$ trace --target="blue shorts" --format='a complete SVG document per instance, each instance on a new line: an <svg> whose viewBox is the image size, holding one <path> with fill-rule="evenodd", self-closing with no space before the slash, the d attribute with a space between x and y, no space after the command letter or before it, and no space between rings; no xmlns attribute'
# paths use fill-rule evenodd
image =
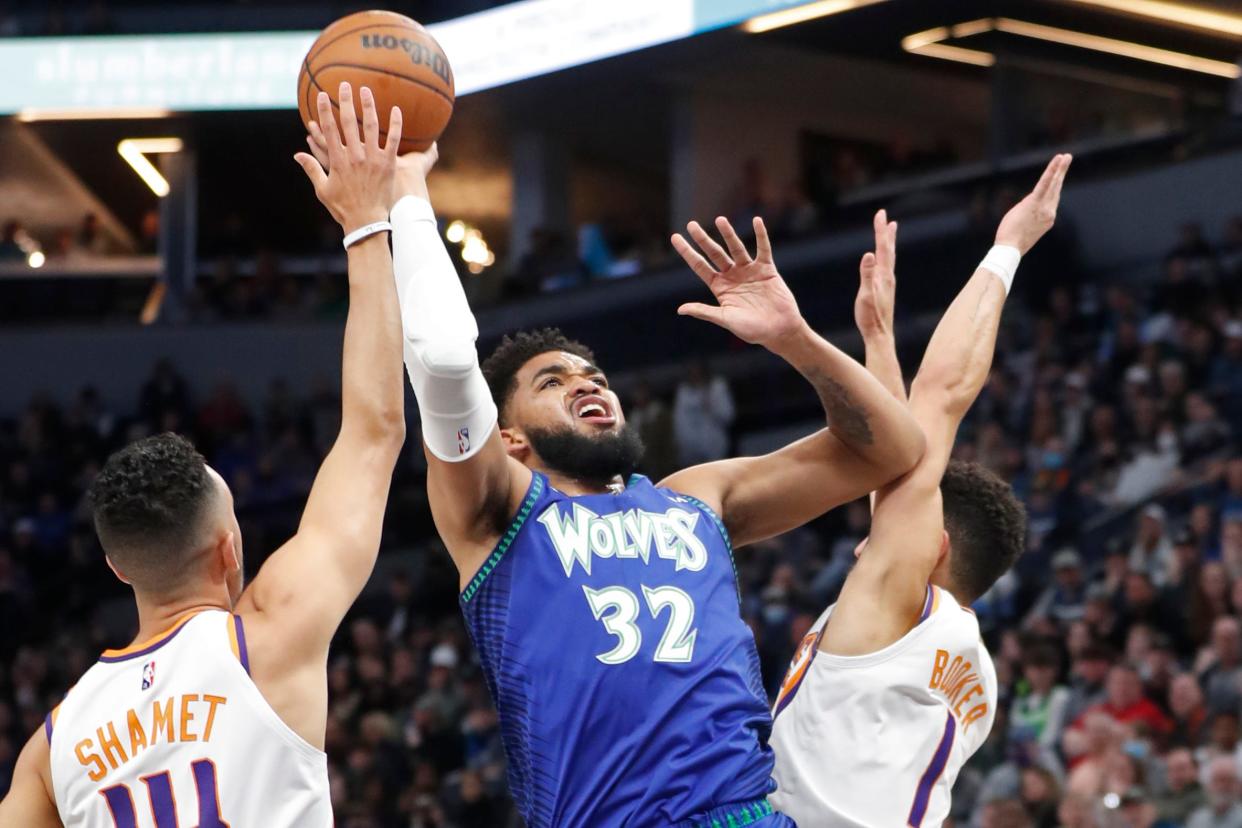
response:
<svg viewBox="0 0 1242 828"><path fill-rule="evenodd" d="M756 828L797 828L796 823L789 817L776 811L766 798L749 802L729 803L678 823L676 828L742 828L749 826Z"/></svg>

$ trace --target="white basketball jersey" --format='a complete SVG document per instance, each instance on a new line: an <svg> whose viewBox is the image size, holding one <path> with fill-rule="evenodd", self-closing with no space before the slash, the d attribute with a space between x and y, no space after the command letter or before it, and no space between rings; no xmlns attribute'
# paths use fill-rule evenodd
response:
<svg viewBox="0 0 1242 828"><path fill-rule="evenodd" d="M223 611L203 611L188 617L150 641L118 651L106 651L46 720L52 779L57 809L66 828L226 828L331 828L332 819L325 754L294 733L270 707L250 677L242 618Z"/></svg>
<svg viewBox="0 0 1242 828"><path fill-rule="evenodd" d="M986 739L994 720L997 701L997 682L993 663L982 642L976 617L944 590L930 585L920 624L895 643L870 655L847 657L820 652L818 646L832 606L820 618L797 651L777 700L771 744L775 754L777 790L769 800L802 828L826 826L940 826L949 815L952 787L961 767Z"/></svg>

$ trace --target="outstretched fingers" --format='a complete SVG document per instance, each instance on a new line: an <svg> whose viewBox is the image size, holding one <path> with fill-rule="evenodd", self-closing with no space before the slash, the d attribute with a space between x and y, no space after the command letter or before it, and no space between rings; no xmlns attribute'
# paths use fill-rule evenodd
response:
<svg viewBox="0 0 1242 828"><path fill-rule="evenodd" d="M707 233L696 221L691 221L687 226L690 236L699 247L706 253L707 257L717 269L722 271L730 269L734 263L725 251Z"/></svg>
<svg viewBox="0 0 1242 828"><path fill-rule="evenodd" d="M352 88L348 82L340 82L338 97L340 117L340 124L345 146L352 151L361 147L361 140L359 135L357 113L353 99Z"/></svg>
<svg viewBox="0 0 1242 828"><path fill-rule="evenodd" d="M755 234L756 242L756 259L761 262L768 263L773 263L773 254L769 236L764 222L761 217L754 217L752 223Z"/></svg>
<svg viewBox="0 0 1242 828"><path fill-rule="evenodd" d="M895 250L897 227L897 223L888 221L886 210L880 209L876 214L873 220L873 226L875 238L875 255L876 265L887 270L895 269Z"/></svg>
<svg viewBox="0 0 1242 828"><path fill-rule="evenodd" d="M1050 187L1049 198L1054 204L1059 202L1064 181L1073 158L1071 154L1062 154L1056 159L1059 163L1053 177Z"/></svg>
<svg viewBox="0 0 1242 828"><path fill-rule="evenodd" d="M687 239L678 233L674 233L671 238L671 243L676 251L690 268L697 275L710 287L718 273L690 243Z"/></svg>
<svg viewBox="0 0 1242 828"><path fill-rule="evenodd" d="M744 244L728 220L722 216L718 216L715 221L715 225L725 242L733 262L739 265L750 264L751 258Z"/></svg>
<svg viewBox="0 0 1242 828"><path fill-rule="evenodd" d="M343 155L344 149L329 96L324 92L320 92L317 99L317 107L319 116L318 125L329 159L334 161L339 157Z"/></svg>
<svg viewBox="0 0 1242 828"><path fill-rule="evenodd" d="M362 109L363 139L366 147L378 149L380 125L374 97L369 87L362 86L359 91Z"/></svg>
<svg viewBox="0 0 1242 828"><path fill-rule="evenodd" d="M319 160L307 153L299 152L294 154L294 160L300 165L317 192L326 183L327 177L323 166Z"/></svg>
<svg viewBox="0 0 1242 828"><path fill-rule="evenodd" d="M394 157L398 155L402 135L403 121L402 113L399 107L393 106L390 110L388 131L384 148L385 152ZM429 152L436 153L436 148L434 143Z"/></svg>

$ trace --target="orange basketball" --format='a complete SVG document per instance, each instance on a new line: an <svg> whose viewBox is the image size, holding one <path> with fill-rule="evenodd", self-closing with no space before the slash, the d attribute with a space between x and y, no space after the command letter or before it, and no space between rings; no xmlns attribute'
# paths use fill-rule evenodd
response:
<svg viewBox="0 0 1242 828"><path fill-rule="evenodd" d="M404 117L400 153L425 150L440 136L451 116L455 99L453 73L443 50L427 30L414 20L393 12L375 10L359 12L339 19L323 30L309 50L301 68L298 81L298 106L304 125L318 119L316 99L320 90L327 93L336 108L339 83L346 81L353 85L356 111L361 120L360 87L368 86L374 94L382 128L381 142L386 131L391 106L399 107Z"/></svg>

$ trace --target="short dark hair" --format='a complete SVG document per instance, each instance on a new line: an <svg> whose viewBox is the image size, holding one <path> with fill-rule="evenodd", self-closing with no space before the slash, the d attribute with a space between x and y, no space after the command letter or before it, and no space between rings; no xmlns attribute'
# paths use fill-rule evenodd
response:
<svg viewBox="0 0 1242 828"><path fill-rule="evenodd" d="M985 593L1013 564L1024 548L1026 535L1026 512L1010 486L994 473L979 464L950 461L941 482L945 526L951 545L950 577L961 601L972 602Z"/></svg>
<svg viewBox="0 0 1242 828"><path fill-rule="evenodd" d="M580 357L594 364L595 357L591 349L578 341L569 339L557 328L548 327L529 331L520 331L512 335L506 335L481 366L493 398L499 412L502 426L506 421L505 409L516 387L516 376L521 367L533 357L550 352L566 352Z"/></svg>
<svg viewBox="0 0 1242 828"><path fill-rule="evenodd" d="M97 533L104 551L127 578L140 587L156 591L170 587L181 580L187 558L196 550L202 519L213 492L205 460L187 439L172 433L165 433L136 441L111 455L94 481L89 494Z"/></svg>

